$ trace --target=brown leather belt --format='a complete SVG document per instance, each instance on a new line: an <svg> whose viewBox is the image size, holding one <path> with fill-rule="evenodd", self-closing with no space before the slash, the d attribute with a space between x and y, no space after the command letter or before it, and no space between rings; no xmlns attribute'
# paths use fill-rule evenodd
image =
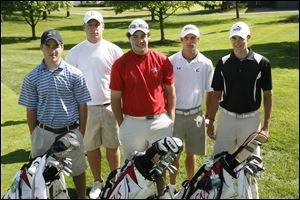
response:
<svg viewBox="0 0 300 200"><path fill-rule="evenodd" d="M61 128L52 128L38 121L37 122L37 126L39 126L39 127L51 132L55 133L56 134L60 134L65 133L71 130L75 129L80 125L76 122L75 122L72 124L68 126Z"/></svg>

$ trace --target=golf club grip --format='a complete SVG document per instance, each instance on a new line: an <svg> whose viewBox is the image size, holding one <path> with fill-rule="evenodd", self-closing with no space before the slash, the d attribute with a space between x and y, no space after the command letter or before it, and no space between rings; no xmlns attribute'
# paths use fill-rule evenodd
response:
<svg viewBox="0 0 300 200"><path fill-rule="evenodd" d="M232 158L235 159L238 154L251 142L256 138L259 133L257 132L253 132L253 133L249 135L242 145L232 154ZM253 135L256 134L256 135L254 138ZM252 139L248 139L251 137L253 137Z"/></svg>

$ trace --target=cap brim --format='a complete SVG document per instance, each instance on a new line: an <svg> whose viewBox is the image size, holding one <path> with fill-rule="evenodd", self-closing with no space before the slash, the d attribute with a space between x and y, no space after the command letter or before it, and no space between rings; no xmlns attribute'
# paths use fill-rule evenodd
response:
<svg viewBox="0 0 300 200"><path fill-rule="evenodd" d="M129 32L132 36L136 31L141 31L145 33L146 34L150 33L149 32L149 30L148 29L136 28L138 29L133 29L129 30Z"/></svg>
<svg viewBox="0 0 300 200"><path fill-rule="evenodd" d="M88 18L84 23L88 23L90 20L94 19L98 21L100 23L104 21L100 19L92 16Z"/></svg>
<svg viewBox="0 0 300 200"><path fill-rule="evenodd" d="M244 39L246 39L248 35L238 32L236 33L231 34L229 38L232 38L234 36L238 36Z"/></svg>
<svg viewBox="0 0 300 200"><path fill-rule="evenodd" d="M62 44L62 41L60 41L54 37L50 37L48 38L43 42L45 43L51 39L55 40L58 44Z"/></svg>
<svg viewBox="0 0 300 200"><path fill-rule="evenodd" d="M196 36L197 37L201 36L195 31L189 31L181 35L182 38L189 34L192 34Z"/></svg>

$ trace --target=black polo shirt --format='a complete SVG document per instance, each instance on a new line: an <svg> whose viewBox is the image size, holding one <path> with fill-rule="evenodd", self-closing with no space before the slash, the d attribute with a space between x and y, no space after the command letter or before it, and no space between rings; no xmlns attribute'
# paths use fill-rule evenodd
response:
<svg viewBox="0 0 300 200"><path fill-rule="evenodd" d="M221 102L220 101L220 106L224 108L229 111L241 114L257 110L260 108L261 102L261 95L262 91L268 90L272 90L272 84L271 67L270 63L268 59L254 52L249 47L249 52L246 58L242 61L235 56L233 52L219 60L216 66L212 82L212 88L216 91L223 91L223 98Z"/></svg>

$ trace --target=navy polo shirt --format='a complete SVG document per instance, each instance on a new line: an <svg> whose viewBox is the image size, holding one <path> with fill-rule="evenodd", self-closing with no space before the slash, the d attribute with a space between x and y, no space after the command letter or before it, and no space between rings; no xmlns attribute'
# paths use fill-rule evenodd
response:
<svg viewBox="0 0 300 200"><path fill-rule="evenodd" d="M223 91L223 98L220 104L221 107L229 111L234 112L239 114L254 111L259 109L261 104L261 95L262 91L271 90L272 88L272 83L271 68L270 61L266 58L254 52L249 47L249 52L246 58L242 61L235 56L233 52L226 56L222 57L218 62L215 69L212 84L212 88L216 91Z"/></svg>

